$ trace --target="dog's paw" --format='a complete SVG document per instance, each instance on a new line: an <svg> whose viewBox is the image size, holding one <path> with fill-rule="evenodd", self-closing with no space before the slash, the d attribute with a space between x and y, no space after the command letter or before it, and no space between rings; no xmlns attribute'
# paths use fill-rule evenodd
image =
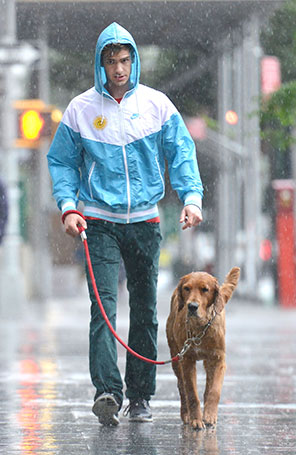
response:
<svg viewBox="0 0 296 455"><path fill-rule="evenodd" d="M212 424L213 423L205 423L205 426L207 430L215 430L216 428L216 423Z"/></svg>
<svg viewBox="0 0 296 455"><path fill-rule="evenodd" d="M193 419L190 423L192 428L196 430L201 430L205 429L205 425L203 421L199 419Z"/></svg>
<svg viewBox="0 0 296 455"><path fill-rule="evenodd" d="M203 417L203 421L206 427L209 428L215 427L217 422L217 416L215 415L208 415Z"/></svg>

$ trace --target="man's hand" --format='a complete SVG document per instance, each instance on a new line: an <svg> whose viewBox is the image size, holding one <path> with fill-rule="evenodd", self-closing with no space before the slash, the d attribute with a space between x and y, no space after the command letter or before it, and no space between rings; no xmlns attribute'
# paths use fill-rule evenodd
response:
<svg viewBox="0 0 296 455"><path fill-rule="evenodd" d="M77 225L81 225L84 229L87 229L87 224L85 220L79 215L75 213L70 213L65 217L64 224L66 233L74 237L80 234Z"/></svg>
<svg viewBox="0 0 296 455"><path fill-rule="evenodd" d="M185 223L183 227L182 226L182 230L184 230L193 226L197 226L202 220L202 215L201 211L197 206L193 205L188 205L183 208L180 218L180 223Z"/></svg>

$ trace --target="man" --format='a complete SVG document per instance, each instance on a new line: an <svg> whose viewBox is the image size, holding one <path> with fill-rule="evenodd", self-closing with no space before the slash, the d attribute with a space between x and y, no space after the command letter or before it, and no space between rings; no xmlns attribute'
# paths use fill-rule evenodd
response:
<svg viewBox="0 0 296 455"><path fill-rule="evenodd" d="M184 204L180 219L184 229L197 225L202 221L201 209L202 189L194 144L179 113L163 93L139 84L140 62L136 45L130 33L114 22L102 32L98 39L95 58L95 86L73 99L65 112L48 154L49 167L53 183L53 193L61 210L66 232L71 235L78 235L78 224L86 228L91 258L98 290L109 320L116 327L116 307L118 275L121 257L125 264L130 310L129 346L142 355L155 360L157 353L157 330L156 293L160 244L161 239L157 203L164 195L164 181L165 159L168 163L171 183ZM93 411L103 425L115 425L119 423L118 415L123 399L123 384L117 364L116 342L100 314L88 273L87 274L91 302L90 343L89 357L91 378L96 390ZM130 421L152 421L152 416L149 401L155 390L155 367L127 354L125 379ZM84 215L77 211L78 199L84 203Z"/></svg>

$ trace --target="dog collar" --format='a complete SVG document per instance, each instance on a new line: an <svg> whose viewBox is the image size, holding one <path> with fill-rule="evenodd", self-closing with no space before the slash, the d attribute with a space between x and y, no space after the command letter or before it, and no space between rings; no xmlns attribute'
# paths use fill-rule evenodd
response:
<svg viewBox="0 0 296 455"><path fill-rule="evenodd" d="M206 335L207 331L212 324L217 314L217 313L214 309L214 313L210 321L203 327L199 335L192 336L189 330L187 330L187 339L186 339L182 348L178 356L181 360L190 347L194 346L196 347L200 346L202 340L205 335Z"/></svg>

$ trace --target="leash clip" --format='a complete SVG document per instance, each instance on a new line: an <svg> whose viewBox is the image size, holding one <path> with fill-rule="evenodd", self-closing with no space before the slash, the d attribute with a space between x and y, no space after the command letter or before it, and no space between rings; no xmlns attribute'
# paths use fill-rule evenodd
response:
<svg viewBox="0 0 296 455"><path fill-rule="evenodd" d="M78 229L80 233L80 235L82 242L86 240L87 238L87 236L84 228L79 224L78 226L77 224Z"/></svg>

